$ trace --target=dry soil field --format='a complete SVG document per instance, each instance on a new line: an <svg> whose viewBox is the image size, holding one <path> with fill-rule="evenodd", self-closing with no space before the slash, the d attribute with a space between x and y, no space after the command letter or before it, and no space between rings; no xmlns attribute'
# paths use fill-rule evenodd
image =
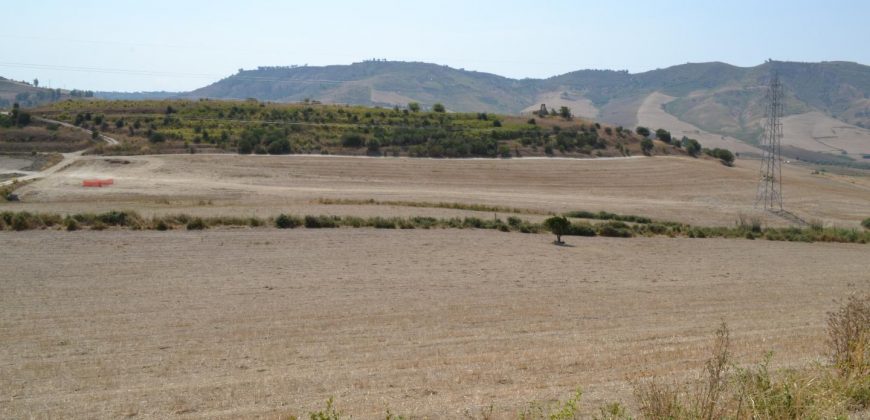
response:
<svg viewBox="0 0 870 420"><path fill-rule="evenodd" d="M587 408L612 399L631 400L630 380L647 374L679 378L700 366L708 351L711 334L721 320L731 325L738 361L758 361L768 349L775 352L774 367L806 364L821 358L825 312L836 306L831 300L868 287L866 246L734 240L571 238L572 247L553 247L546 236L469 230L399 231L367 230L239 230L194 232L44 232L0 233L0 253L4 262L0 296L0 418L77 418L160 417L233 418L307 412L333 395L348 414L369 419L386 411L453 418L493 405L498 416L513 414L528 401L567 397L576 386L585 389Z"/></svg>
<svg viewBox="0 0 870 420"><path fill-rule="evenodd" d="M738 160L735 168L727 168L716 161L675 157L583 160L569 159L455 160L295 156L166 155L116 158L83 157L71 166L18 190L23 203L0 204L0 209L67 212L90 212L133 209L145 215L183 212L200 215L273 216L283 211L299 214L383 215L463 215L461 211L414 208L380 208L373 206L325 206L316 204L317 198L367 199L487 204L554 212L573 210L608 211L707 225L732 225L739 215L752 215L758 175L758 160ZM870 213L870 177L846 177L830 174L811 174L811 168L784 165L785 206L805 220L818 220L830 224L854 227ZM116 184L104 189L81 188L83 178L114 178ZM769 224L783 224L782 220L772 218Z"/></svg>
<svg viewBox="0 0 870 420"><path fill-rule="evenodd" d="M822 361L825 313L851 292L870 289L870 246L713 239L632 238L569 238L570 247L553 247L551 236L476 230L244 229L201 231L0 231L0 418L159 418L178 416L197 418L274 417L289 413L306 414L334 395L340 407L357 418L381 417L387 408L398 413L449 419L493 407L498 417L513 415L528 402L564 398L582 386L586 412L609 400L631 401L631 380L652 375L681 380L703 364L717 323L725 320L733 331L735 355L740 362L757 362L767 350L775 351L774 368ZM86 156L20 189L22 203L2 203L0 209L69 212L131 209L146 215L184 212L202 215L273 216L280 212L303 214L453 216L475 212L433 208L316 204L318 198L436 201L490 204L548 211L603 210L704 224L732 224L739 214L752 214L757 161L739 161L736 168L689 158L643 158L612 160L456 160L180 155L112 158ZM855 228L870 208L870 185L867 178L811 173L807 167L787 167L786 206L800 216ZM82 189L82 178L113 177L113 187Z"/></svg>

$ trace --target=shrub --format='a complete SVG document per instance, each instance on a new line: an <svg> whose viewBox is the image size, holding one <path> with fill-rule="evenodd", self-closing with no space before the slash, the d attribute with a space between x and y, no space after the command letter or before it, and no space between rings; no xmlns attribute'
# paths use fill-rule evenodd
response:
<svg viewBox="0 0 870 420"><path fill-rule="evenodd" d="M870 229L870 218L865 218L861 223L862 226L866 229Z"/></svg>
<svg viewBox="0 0 870 420"><path fill-rule="evenodd" d="M186 228L188 230L202 230L206 228L204 220L198 217L191 220L187 223Z"/></svg>
<svg viewBox="0 0 870 420"><path fill-rule="evenodd" d="M149 135L148 141L152 143L160 143L165 141L165 138L163 134L155 131Z"/></svg>
<svg viewBox="0 0 870 420"><path fill-rule="evenodd" d="M372 226L378 229L396 229L396 221L393 219L389 219L380 217L376 217L371 220Z"/></svg>
<svg viewBox="0 0 870 420"><path fill-rule="evenodd" d="M343 147L358 148L365 146L366 141L365 137L358 133L345 133L342 137L341 142Z"/></svg>
<svg viewBox="0 0 870 420"><path fill-rule="evenodd" d="M598 230L597 233L601 236L626 238L634 236L634 234L630 227L624 223L619 221L609 221L611 222L603 223L597 226Z"/></svg>
<svg viewBox="0 0 870 420"><path fill-rule="evenodd" d="M70 217L65 218L65 227L67 231L75 231L79 229L79 226L76 220Z"/></svg>
<svg viewBox="0 0 870 420"><path fill-rule="evenodd" d="M569 235L576 236L588 236L586 237L596 236L596 232L593 226L587 223L575 223L571 225L571 226Z"/></svg>
<svg viewBox="0 0 870 420"><path fill-rule="evenodd" d="M828 340L831 350L831 355L833 363L841 372L849 374L854 372L863 375L870 375L870 294L862 296L852 295L837 311L828 313Z"/></svg>
<svg viewBox="0 0 870 420"><path fill-rule="evenodd" d="M435 103L433 106L433 111L437 113L444 113L446 110L444 105L440 103Z"/></svg>
<svg viewBox="0 0 870 420"><path fill-rule="evenodd" d="M275 227L282 229L295 228L300 226L304 223L300 218L284 214L280 214L275 220Z"/></svg>
<svg viewBox="0 0 870 420"><path fill-rule="evenodd" d="M14 215L11 221L11 226L13 230L20 231L27 230L33 228L32 215L26 212L21 212Z"/></svg>
<svg viewBox="0 0 870 420"><path fill-rule="evenodd" d="M305 216L304 221L304 226L307 228L334 228L338 227L336 218L331 216L320 215L322 216Z"/></svg>

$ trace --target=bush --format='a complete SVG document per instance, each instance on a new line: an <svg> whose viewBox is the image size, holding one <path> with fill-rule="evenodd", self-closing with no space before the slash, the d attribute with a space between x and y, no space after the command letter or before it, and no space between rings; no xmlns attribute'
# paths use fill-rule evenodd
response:
<svg viewBox="0 0 870 420"><path fill-rule="evenodd" d="M626 238L634 236L634 234L630 227L624 223L620 221L611 221L606 223L603 223L597 226L598 230L598 235L608 237L615 237Z"/></svg>
<svg viewBox="0 0 870 420"><path fill-rule="evenodd" d="M396 221L393 219L388 219L380 217L376 217L371 220L371 224L374 228L381 229L396 229Z"/></svg>
<svg viewBox="0 0 870 420"><path fill-rule="evenodd" d="M337 218L330 216L320 215L322 216L305 216L304 221L304 226L307 228L334 228L338 227Z"/></svg>
<svg viewBox="0 0 870 420"><path fill-rule="evenodd" d="M205 223L203 219L198 217L189 221L186 226L187 230L202 230L206 228Z"/></svg>
<svg viewBox="0 0 870 420"><path fill-rule="evenodd" d="M870 218L865 218L861 223L862 226L866 229L870 229Z"/></svg>
<svg viewBox="0 0 870 420"><path fill-rule="evenodd" d="M862 296L853 295L835 312L828 313L828 342L831 348L832 361L839 370L846 374L856 373L860 375L870 375L870 294Z"/></svg>
<svg viewBox="0 0 870 420"><path fill-rule="evenodd" d="M355 148L359 148L365 146L366 140L364 136L358 133L346 133L342 135L341 142L342 146L346 147Z"/></svg>
<svg viewBox="0 0 870 420"><path fill-rule="evenodd" d="M152 143L161 143L165 141L165 138L163 134L155 131L149 135L148 141Z"/></svg>
<svg viewBox="0 0 870 420"><path fill-rule="evenodd" d="M79 229L79 226L76 220L68 216L65 220L65 227L67 231L75 231Z"/></svg>
<svg viewBox="0 0 870 420"><path fill-rule="evenodd" d="M569 235L574 236L588 236L586 237L596 236L596 232L593 226L587 223L575 223L571 225L571 226Z"/></svg>
<svg viewBox="0 0 870 420"><path fill-rule="evenodd" d="M435 103L433 106L433 111L437 113L444 113L446 110L444 105L440 103Z"/></svg>
<svg viewBox="0 0 870 420"><path fill-rule="evenodd" d="M290 229L295 228L300 226L304 223L300 218L284 214L280 214L275 220L275 227L282 229Z"/></svg>

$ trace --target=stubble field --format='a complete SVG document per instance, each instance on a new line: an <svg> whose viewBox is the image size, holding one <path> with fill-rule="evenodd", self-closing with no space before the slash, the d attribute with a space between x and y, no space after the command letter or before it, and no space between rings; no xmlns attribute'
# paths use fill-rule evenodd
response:
<svg viewBox="0 0 870 420"><path fill-rule="evenodd" d="M509 417L531 402L568 397L579 386L586 414L606 401L631 401L631 381L653 376L679 381L691 377L707 357L713 331L724 320L733 332L735 360L754 363L773 350L775 367L802 366L824 359L824 313L837 307L834 300L870 288L867 245L674 238L568 238L569 246L555 247L550 236L477 230L241 229L166 232L121 230L0 232L0 418L188 417L197 418L277 417L319 409L331 395L345 412L359 418L382 417L386 411L422 417L453 418L493 409L497 417ZM319 204L319 198L478 203L547 211L604 210L700 224L731 225L740 214L752 214L757 161L739 161L735 169L714 162L682 158L644 158L613 160L433 160L306 157L146 156L115 159L89 157L19 189L23 202L0 205L0 210L72 212L130 209L144 214L254 215L296 214L482 216L480 212L421 207ZM807 167L788 167L787 207L799 216L854 227L870 206L868 178L811 173ZM82 178L114 177L113 187L82 189Z"/></svg>

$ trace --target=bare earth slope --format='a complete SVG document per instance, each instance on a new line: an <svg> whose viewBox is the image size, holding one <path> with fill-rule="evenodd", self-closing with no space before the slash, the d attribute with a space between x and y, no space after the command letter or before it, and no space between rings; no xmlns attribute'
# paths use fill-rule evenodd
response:
<svg viewBox="0 0 870 420"><path fill-rule="evenodd" d="M643 102L637 112L638 125L647 127L652 130L663 128L670 130L673 136L679 139L684 136L698 140L706 148L723 148L740 153L752 153L761 154L761 150L753 146L735 138L707 132L668 113L661 106L677 98L668 96L659 92L655 92L649 95Z"/></svg>
<svg viewBox="0 0 870 420"><path fill-rule="evenodd" d="M821 359L825 314L834 299L868 287L866 245L814 244L738 240L570 238L573 247L553 247L546 236L487 231L241 230L152 232L118 231L0 233L0 254L6 262L0 284L0 418L117 418L127 416L162 418L181 413L190 418L236 418L305 412L320 407L330 395L353 418L383 417L385 410L411 415L455 418L494 405L497 417L513 414L528 401L567 397L577 386L585 389L584 411L611 400L632 400L628 379L653 374L676 379L701 366L718 322L727 321L733 332L735 358L745 363L758 361L768 349L775 352L773 368L807 364Z"/></svg>
<svg viewBox="0 0 870 420"><path fill-rule="evenodd" d="M33 211L88 212L130 209L145 215L184 212L202 215L249 216L273 216L284 211L298 214L425 215L426 209L393 209L353 206L321 206L311 203L319 197L489 204L557 212L572 210L609 211L707 225L732 225L740 214L752 215L758 175L758 161L739 160L733 169L711 160L671 157L584 160L562 159L457 160L299 156L164 155L120 158L86 157L73 165L18 190L23 203L0 203L0 210L24 209ZM810 168L784 165L786 207L800 217L856 228L870 208L870 179L826 174L812 175ZM88 178L115 178L115 184L107 188L81 188L81 180ZM437 210L440 216L459 215L447 210ZM771 224L783 222L772 218Z"/></svg>

